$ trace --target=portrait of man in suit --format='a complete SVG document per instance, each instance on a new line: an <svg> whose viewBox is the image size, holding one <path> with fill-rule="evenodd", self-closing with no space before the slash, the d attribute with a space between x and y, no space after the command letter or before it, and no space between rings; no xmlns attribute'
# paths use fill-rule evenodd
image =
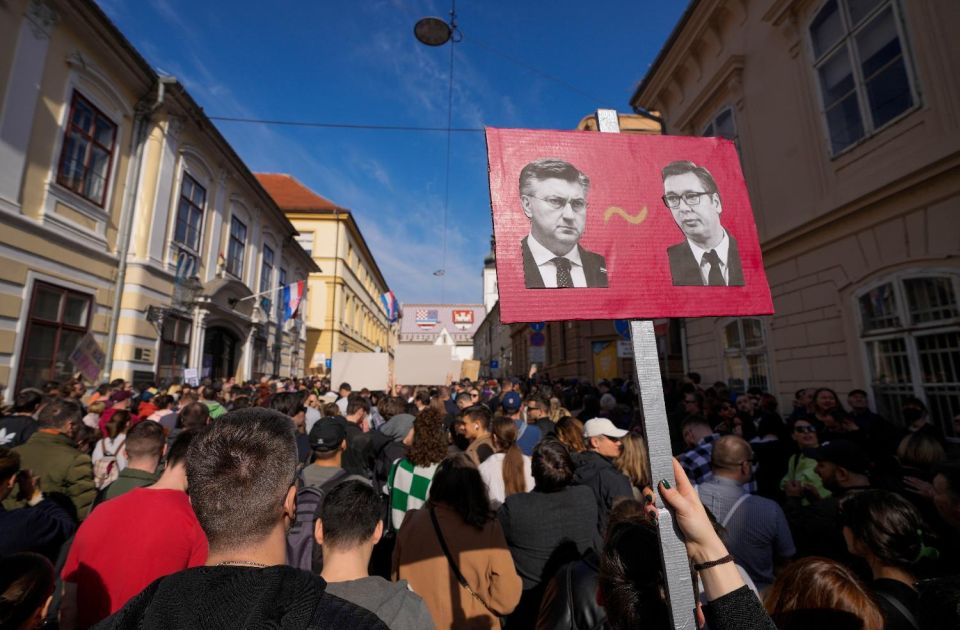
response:
<svg viewBox="0 0 960 630"><path fill-rule="evenodd" d="M583 248L579 243L585 231L590 180L586 175L570 163L546 157L527 164L519 174L519 191L523 212L530 222L530 232L521 242L525 284L527 289L608 287L604 257Z"/></svg>
<svg viewBox="0 0 960 630"><path fill-rule="evenodd" d="M677 225L686 238L683 242L670 246L667 250L672 278L674 286L742 286L744 282L742 267L736 240L721 225L722 202L714 178L706 168L689 161L674 161L664 167L662 173L664 192L661 200L671 212Z"/></svg>

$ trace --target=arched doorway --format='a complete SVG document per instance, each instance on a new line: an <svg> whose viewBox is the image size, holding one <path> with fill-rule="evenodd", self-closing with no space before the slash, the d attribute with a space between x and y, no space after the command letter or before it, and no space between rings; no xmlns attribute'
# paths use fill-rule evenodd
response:
<svg viewBox="0 0 960 630"><path fill-rule="evenodd" d="M205 335L202 362L202 376L214 379L225 379L236 375L237 369L237 361L240 350L240 338L229 329L222 327L207 327Z"/></svg>

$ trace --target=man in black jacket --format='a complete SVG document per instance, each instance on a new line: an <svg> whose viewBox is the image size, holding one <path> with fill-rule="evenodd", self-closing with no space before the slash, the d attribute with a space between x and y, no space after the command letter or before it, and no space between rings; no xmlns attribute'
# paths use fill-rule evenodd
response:
<svg viewBox="0 0 960 630"><path fill-rule="evenodd" d="M322 578L286 565L286 533L295 515L297 452L293 422L281 413L260 408L248 408L227 413L191 443L186 460L191 503L210 544L207 566L190 569L156 580L114 615L98 624L98 628L233 628L242 627L313 628L387 628L374 614L326 592L326 583Z"/></svg>
<svg viewBox="0 0 960 630"><path fill-rule="evenodd" d="M616 428L610 420L605 418L596 418L586 422L584 426L584 440L588 450L578 455L575 460L576 468L574 478L575 483L590 487L594 492L598 509L598 531L601 538L605 533L609 513L615 499L620 496L633 497L633 492L630 480L615 467L612 460L619 455L622 449L620 440L629 432Z"/></svg>

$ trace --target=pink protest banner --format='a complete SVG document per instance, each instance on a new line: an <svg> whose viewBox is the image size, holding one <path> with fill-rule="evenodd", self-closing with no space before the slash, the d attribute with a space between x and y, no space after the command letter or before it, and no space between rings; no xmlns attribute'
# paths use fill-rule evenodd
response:
<svg viewBox="0 0 960 630"><path fill-rule="evenodd" d="M765 276L754 219L734 143L714 138L488 128L486 133L501 315L503 323L577 319L649 319L667 317L738 316L770 314L774 308Z"/></svg>

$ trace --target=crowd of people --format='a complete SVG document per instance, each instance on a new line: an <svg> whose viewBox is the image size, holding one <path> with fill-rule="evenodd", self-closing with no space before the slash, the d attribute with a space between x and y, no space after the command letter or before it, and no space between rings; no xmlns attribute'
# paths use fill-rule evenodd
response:
<svg viewBox="0 0 960 630"><path fill-rule="evenodd" d="M651 477L642 409L633 384L619 380L594 384L567 379L462 380L444 387L394 386L388 391L358 390L317 377L134 386L120 379L90 390L77 380L19 391L0 423L0 627L193 628L668 628L672 617L658 538L657 516L668 509L683 536L697 593L696 623L715 629L826 628L872 630L928 630L960 627L960 448L918 399L904 399L897 424L869 410L866 392L850 391L844 403L831 388L802 388L782 415L775 397L761 391L731 392L721 382L705 388L695 373L664 388L674 452L674 484Z"/></svg>

